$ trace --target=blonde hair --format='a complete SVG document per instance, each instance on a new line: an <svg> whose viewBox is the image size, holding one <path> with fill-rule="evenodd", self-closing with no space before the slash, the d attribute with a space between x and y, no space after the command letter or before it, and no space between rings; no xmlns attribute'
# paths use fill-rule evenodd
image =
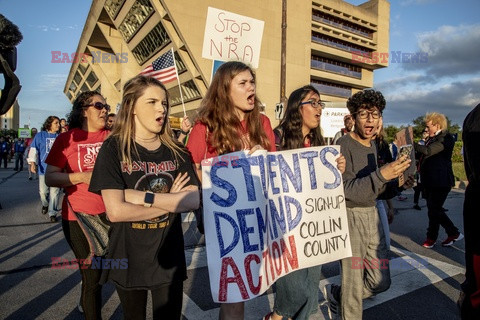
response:
<svg viewBox="0 0 480 320"><path fill-rule="evenodd" d="M169 111L170 107L168 103L168 92L163 84L155 78L140 75L128 80L124 86L121 107L116 117L115 127L114 125L111 135L118 139L121 153L121 160L131 167L132 163L132 148L138 158L139 156L138 151L134 142L135 132L134 109L137 100L143 95L145 90L151 86L156 86L161 88L165 92L167 103L164 123L162 128L158 135L161 143L167 146L173 153L176 159L181 156L180 153L182 150L172 138L172 131L168 119Z"/></svg>
<svg viewBox="0 0 480 320"><path fill-rule="evenodd" d="M439 125L441 130L446 130L448 126L446 117L443 114L435 112L430 112L432 113L427 113L424 119L425 124L431 121L433 125Z"/></svg>

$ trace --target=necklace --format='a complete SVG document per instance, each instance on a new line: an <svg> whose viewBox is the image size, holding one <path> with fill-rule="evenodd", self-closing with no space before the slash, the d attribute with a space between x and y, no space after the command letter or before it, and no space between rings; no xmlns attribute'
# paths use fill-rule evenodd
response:
<svg viewBox="0 0 480 320"><path fill-rule="evenodd" d="M141 138L139 136L135 136L135 140L141 142L148 143L155 142L159 139L158 135L155 135L155 137L147 139Z"/></svg>

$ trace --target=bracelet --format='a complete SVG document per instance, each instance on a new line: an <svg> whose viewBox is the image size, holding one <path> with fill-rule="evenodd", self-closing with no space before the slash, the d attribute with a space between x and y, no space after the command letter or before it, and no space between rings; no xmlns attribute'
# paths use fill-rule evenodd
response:
<svg viewBox="0 0 480 320"><path fill-rule="evenodd" d="M186 135L190 134L189 133L189 131L186 131L180 130L180 133Z"/></svg>

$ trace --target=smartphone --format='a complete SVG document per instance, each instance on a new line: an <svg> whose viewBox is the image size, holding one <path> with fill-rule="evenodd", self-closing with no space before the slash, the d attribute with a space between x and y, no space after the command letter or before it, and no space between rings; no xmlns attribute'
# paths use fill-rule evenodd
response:
<svg viewBox="0 0 480 320"><path fill-rule="evenodd" d="M411 153L413 149L413 145L410 144L406 145L400 146L399 151L397 157L397 159L402 157L402 156L406 155L409 157L406 159L410 158Z"/></svg>

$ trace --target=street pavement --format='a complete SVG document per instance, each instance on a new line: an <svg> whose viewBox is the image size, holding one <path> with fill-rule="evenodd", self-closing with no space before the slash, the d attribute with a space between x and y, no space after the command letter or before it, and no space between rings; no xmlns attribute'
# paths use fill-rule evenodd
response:
<svg viewBox="0 0 480 320"><path fill-rule="evenodd" d="M74 256L64 238L60 222L51 223L46 215L42 215L38 191L38 180L28 180L27 170L17 173L12 170L13 166L10 162L8 169L0 169L0 276L0 319L83 319L82 315L77 309L80 292L80 276L78 270L52 268L52 258L56 257L71 260ZM439 241L433 249L425 249L420 245L424 240L428 221L425 201L421 200L422 211L413 210L413 193L406 190L407 201L393 200L398 212L391 227L391 262L392 286L388 291L364 301L364 319L459 319L456 303L461 283L464 279L464 240L457 242L451 247L441 247L439 243L446 237L444 230L440 231ZM219 307L211 298L203 236L196 231L196 225L192 214L183 214L188 276L184 284L183 319L217 319ZM340 283L338 261L322 266L323 277L319 285L319 311L309 319L328 319L326 303L321 293L324 286L329 283ZM270 288L265 294L246 303L246 319L260 319L273 308L274 293ZM118 297L113 286L108 284L103 287L103 302L102 315L104 319L123 319ZM454 188L448 197L445 206L452 221L463 231L462 217L464 190ZM148 318L152 315L149 307Z"/></svg>

